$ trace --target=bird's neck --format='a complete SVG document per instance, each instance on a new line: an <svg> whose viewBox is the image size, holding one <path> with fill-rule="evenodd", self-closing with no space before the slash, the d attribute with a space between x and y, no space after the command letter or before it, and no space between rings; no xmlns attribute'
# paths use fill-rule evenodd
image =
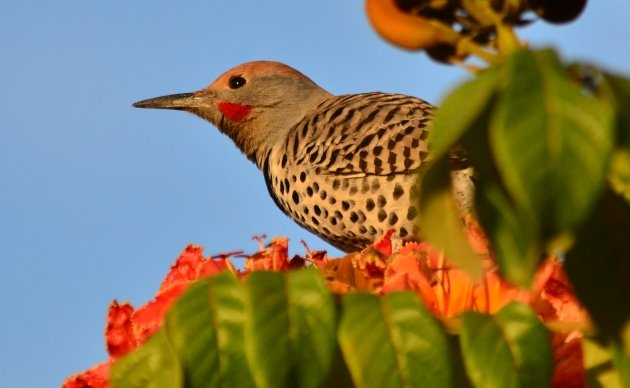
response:
<svg viewBox="0 0 630 388"><path fill-rule="evenodd" d="M282 145L293 128L312 114L322 102L333 96L322 89L322 93L313 94L307 99L291 103L283 100L282 106L272 107L254 108L249 118L239 122L225 123L226 127L222 129L235 143L244 154L262 170L264 165L264 160L274 147L278 147Z"/></svg>

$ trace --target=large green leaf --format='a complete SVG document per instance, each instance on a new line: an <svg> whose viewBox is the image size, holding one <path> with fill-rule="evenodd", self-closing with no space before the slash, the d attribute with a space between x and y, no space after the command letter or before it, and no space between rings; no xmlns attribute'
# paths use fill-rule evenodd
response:
<svg viewBox="0 0 630 388"><path fill-rule="evenodd" d="M567 254L566 261L566 269L577 294L589 311L593 319L597 324L603 337L620 339L623 328L630 319L630 259L630 204L611 190L607 190L590 217L578 233L575 244Z"/></svg>
<svg viewBox="0 0 630 388"><path fill-rule="evenodd" d="M604 86L609 92L604 95L615 108L617 128L617 141L615 151L613 155L608 176L612 188L630 204L630 108L630 79L615 75L609 74L605 74L605 78L606 82Z"/></svg>
<svg viewBox="0 0 630 388"><path fill-rule="evenodd" d="M243 296L239 289L238 280L227 273L201 282L192 284L185 296L181 298L167 316L165 330L176 352L179 356L185 373L187 385L197 387L253 387L253 380L248 370L241 367L245 363L243 333L244 319Z"/></svg>
<svg viewBox="0 0 630 388"><path fill-rule="evenodd" d="M381 298L369 294L358 293L346 295L342 303L342 314L338 335L343 354L356 387L446 387L453 386L453 364L446 335L435 319L428 313L415 294L409 293L394 293Z"/></svg>
<svg viewBox="0 0 630 388"><path fill-rule="evenodd" d="M455 89L446 99L437 111L431 134L431 148L433 161L421 177L419 210L421 222L425 227L421 229L423 237L439 248L460 267L473 276L478 277L481 271L481 262L472 250L462 227L459 213L455 205L451 188L451 180L449 158L450 151L464 136L479 126L479 121L486 111L496 86L496 72L489 71ZM481 122L481 128L486 126Z"/></svg>
<svg viewBox="0 0 630 388"><path fill-rule="evenodd" d="M285 274L254 272L243 282L227 272L191 285L185 294L176 301L168 313L163 327L145 344L133 353L115 363L112 372L112 384L116 387L143 387L149 385L175 387L319 387L325 379L334 381L334 376L330 376L333 358L337 354L335 309L332 297L318 270L303 270Z"/></svg>
<svg viewBox="0 0 630 388"><path fill-rule="evenodd" d="M613 342L613 362L617 372L619 375L619 379L626 387L630 386L630 320L625 322L625 324L621 331L618 341Z"/></svg>
<svg viewBox="0 0 630 388"><path fill-rule="evenodd" d="M490 69L473 79L459 86L448 95L437 110L432 125L430 140L432 157L439 158L448 154L454 145L460 141L462 137L476 125L480 118L484 116L496 93L498 77L498 72L494 69Z"/></svg>
<svg viewBox="0 0 630 388"><path fill-rule="evenodd" d="M291 347L291 352L294 356L293 364L296 372L297 387L319 387L330 370L337 347L336 333L337 329L337 323L336 313L331 295L319 275L319 271L313 269L293 272L287 278L287 287L289 291L289 332Z"/></svg>
<svg viewBox="0 0 630 388"><path fill-rule="evenodd" d="M538 226L526 212L516 206L503 183L492 155L488 139L489 113L481 117L475 130L468 133L462 140L471 161L475 168L476 184L475 202L477 215L492 244L501 273L511 282L527 287L532 279L538 265L543 249Z"/></svg>
<svg viewBox="0 0 630 388"><path fill-rule="evenodd" d="M462 315L462 330L460 338L464 362L468 375L474 386L479 387L542 387L549 386L551 382L553 356L547 331L534 312L526 305L517 302L513 302L505 306L496 316L470 312Z"/></svg>
<svg viewBox="0 0 630 388"><path fill-rule="evenodd" d="M630 382L628 374L630 365L630 359L616 352L616 347L609 344L605 346L599 341L588 337L582 338L583 359L587 384L590 387L620 388L630 386Z"/></svg>
<svg viewBox="0 0 630 388"><path fill-rule="evenodd" d="M449 258L459 267L475 278L481 278L482 264L479 256L475 254L471 247L466 234L458 211L454 202L451 187L448 154L434 161L422 177L420 200L419 204L421 225L425 227L421 229L422 235L436 247L440 247Z"/></svg>
<svg viewBox="0 0 630 388"><path fill-rule="evenodd" d="M245 351L256 386L261 388L283 386L288 380L291 362L288 336L289 330L288 299L282 274L276 273L254 272L247 278L245 290L245 310L248 318L245 322L244 340L245 344Z"/></svg>
<svg viewBox="0 0 630 388"><path fill-rule="evenodd" d="M630 79L626 77L609 73L605 73L604 75L606 83L606 87L610 88L610 94L605 97L609 98L608 102L615 107L618 133L617 134L617 141L618 145L624 145L626 148L630 146L630 111L627 106L630 106Z"/></svg>
<svg viewBox="0 0 630 388"><path fill-rule="evenodd" d="M501 68L504 84L492 116L489 136L497 167L508 191L516 205L537 221L545 237L552 238L562 233L571 232L587 217L595 201L603 189L608 165L613 148L612 109L595 97L585 93L570 80L554 53L549 50L535 52L523 50L514 53Z"/></svg>

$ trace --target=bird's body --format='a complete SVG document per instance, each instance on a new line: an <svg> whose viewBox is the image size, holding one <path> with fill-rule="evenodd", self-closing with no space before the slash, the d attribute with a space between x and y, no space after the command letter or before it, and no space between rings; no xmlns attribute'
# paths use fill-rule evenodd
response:
<svg viewBox="0 0 630 388"><path fill-rule="evenodd" d="M270 194L282 211L299 224L344 251L358 250L370 244L390 229L395 229L395 236L401 240L417 240L420 232L417 208L417 174L429 157L428 128L433 109L432 105L418 98L398 94L372 93L333 96L294 69L276 62L250 62L229 70L207 88L195 93L159 97L134 104L139 107L187 110L208 120L233 139L236 145L262 170ZM453 172L454 190L460 209L468 208L473 191L468 168Z"/></svg>
<svg viewBox="0 0 630 388"><path fill-rule="evenodd" d="M394 228L400 238L411 238L417 234L416 217L412 188L417 179L416 173L428 154L426 128L432 106L421 100L396 94L370 93L332 97L324 101L310 114L291 128L285 141L274 146L261 166L271 194L281 209L298 223L341 249L347 251L360 249L374 241L390 228Z"/></svg>

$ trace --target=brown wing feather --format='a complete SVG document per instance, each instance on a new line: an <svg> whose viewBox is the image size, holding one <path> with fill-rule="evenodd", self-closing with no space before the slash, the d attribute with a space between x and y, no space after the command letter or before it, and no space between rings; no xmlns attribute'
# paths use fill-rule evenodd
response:
<svg viewBox="0 0 630 388"><path fill-rule="evenodd" d="M314 113L294 127L287 141L289 160L296 164L307 164L323 173L342 175L388 175L415 172L428 158L428 126L434 107L430 104L418 98L395 94L370 93L334 97L320 105Z"/></svg>

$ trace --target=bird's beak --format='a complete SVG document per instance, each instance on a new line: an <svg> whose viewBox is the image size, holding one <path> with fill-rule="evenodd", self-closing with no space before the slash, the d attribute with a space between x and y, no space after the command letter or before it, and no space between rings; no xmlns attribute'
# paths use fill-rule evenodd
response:
<svg viewBox="0 0 630 388"><path fill-rule="evenodd" d="M185 110L192 110L206 104L207 102L209 95L196 92L198 93L185 93L169 95L143 100L133 103L133 107L139 108L160 109Z"/></svg>

